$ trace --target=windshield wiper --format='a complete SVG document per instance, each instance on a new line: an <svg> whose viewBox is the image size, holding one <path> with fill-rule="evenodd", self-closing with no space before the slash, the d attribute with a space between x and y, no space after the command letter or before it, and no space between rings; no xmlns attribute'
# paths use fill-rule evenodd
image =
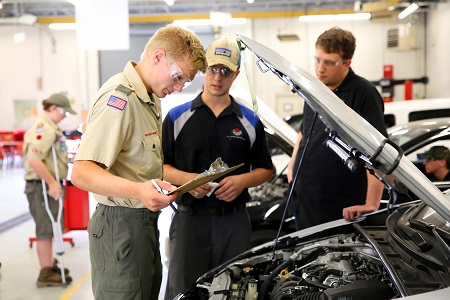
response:
<svg viewBox="0 0 450 300"><path fill-rule="evenodd" d="M417 210L420 205L419 206L415 206L411 207L401 216L397 222L397 227L411 239L419 249L423 252L428 251L431 247L420 234L419 232L413 229L407 225L405 224L411 224L410 221L412 220L413 216L415 216L418 210Z"/></svg>
<svg viewBox="0 0 450 300"><path fill-rule="evenodd" d="M416 226L430 230L433 234L440 245L444 255L447 260L450 260L450 247L447 243L442 237L441 234L446 235L445 237L448 241L449 237L446 232L443 232L433 224L431 224L424 222L423 221L414 219L415 220L410 220L410 224Z"/></svg>
<svg viewBox="0 0 450 300"><path fill-rule="evenodd" d="M399 220L397 223L398 228L408 236L422 252L424 252L428 251L431 247L425 240L418 231L415 230L406 225Z"/></svg>

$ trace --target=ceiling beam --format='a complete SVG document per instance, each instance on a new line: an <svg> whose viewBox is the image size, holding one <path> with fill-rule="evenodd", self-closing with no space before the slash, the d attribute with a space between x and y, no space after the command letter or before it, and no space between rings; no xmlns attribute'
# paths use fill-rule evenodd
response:
<svg viewBox="0 0 450 300"><path fill-rule="evenodd" d="M259 12L253 12L231 13L232 18L246 18L250 19L267 18L281 18L298 17L303 15L332 14L341 14L354 13L353 9L327 9L323 10L293 11L281 11ZM200 13L196 14L159 14L137 15L130 15L129 18L130 23L165 23L172 22L176 20L187 19L209 19L209 13ZM41 24L58 23L72 23L76 22L75 17L42 16L38 18L37 22Z"/></svg>

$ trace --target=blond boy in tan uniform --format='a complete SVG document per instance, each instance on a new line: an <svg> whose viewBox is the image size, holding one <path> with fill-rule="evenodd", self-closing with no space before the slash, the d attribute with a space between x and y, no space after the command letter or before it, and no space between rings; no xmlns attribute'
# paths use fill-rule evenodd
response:
<svg viewBox="0 0 450 300"><path fill-rule="evenodd" d="M205 51L200 41L193 32L173 25L167 25L156 32L146 46L139 63L129 62L122 73L115 75L103 85L99 91L95 102L88 113L86 130L76 156L71 179L76 186L94 193L94 197L99 203L88 226L89 234L93 292L96 299L157 299L161 283L162 269L160 260L157 221L160 210L176 199L178 192L169 196L160 194L151 181L152 178L162 189L169 190L176 188L168 183L162 181L161 114L160 99L175 91L181 92L184 86L192 81L198 71L205 71L206 67Z"/></svg>

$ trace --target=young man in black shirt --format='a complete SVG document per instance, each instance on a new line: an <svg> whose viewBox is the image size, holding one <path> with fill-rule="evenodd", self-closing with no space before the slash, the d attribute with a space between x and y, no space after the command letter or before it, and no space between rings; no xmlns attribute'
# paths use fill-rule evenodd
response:
<svg viewBox="0 0 450 300"><path fill-rule="evenodd" d="M219 157L230 167L244 163L242 167L216 180L219 185L215 191L211 193L211 186L206 184L184 194L176 200L180 213L173 216L169 233L170 241L170 254L168 280L165 299L171 300L178 294L194 284L197 278L209 270L248 249L251 232L251 223L244 205L251 199L247 189L260 184L271 178L273 166L265 138L264 128L260 119L249 109L237 103L229 93L230 88L239 73L240 59L239 49L235 43L226 39L220 39L213 42L208 48L206 56L208 67L205 75L204 90L193 100L170 110L164 121L163 128L164 178L175 185L181 185L193 179L199 174L207 170L212 162Z"/></svg>
<svg viewBox="0 0 450 300"><path fill-rule="evenodd" d="M348 170L339 157L323 144L327 137L326 127L312 109L305 103L303 121L301 125L299 134L288 169L288 179L291 183L299 167L300 158L303 157L293 195L292 202L295 213L297 229L302 229L342 218L351 221L365 213L376 211L379 207L383 189L383 185L375 176L367 175L365 171L355 174ZM316 77L336 94L342 101L365 119L387 137L383 114L384 106L382 97L373 85L365 79L355 74L351 67L352 58L356 47L356 40L351 32L334 27L321 34L316 42L316 49L314 57Z"/></svg>

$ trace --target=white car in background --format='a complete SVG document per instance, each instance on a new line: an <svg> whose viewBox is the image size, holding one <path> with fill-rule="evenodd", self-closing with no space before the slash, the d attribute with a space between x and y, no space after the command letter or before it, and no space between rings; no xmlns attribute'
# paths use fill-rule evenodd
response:
<svg viewBox="0 0 450 300"><path fill-rule="evenodd" d="M427 99L421 99L397 101L385 103L385 122L388 128L400 124L405 124L409 122L420 120L435 118L450 117L450 98L429 98Z"/></svg>
<svg viewBox="0 0 450 300"><path fill-rule="evenodd" d="M389 128L399 124L405 124L414 121L435 118L450 117L450 98L428 98L426 99L404 100L400 101L388 102L383 105L385 106L384 117L386 127ZM301 122L302 122L303 114L295 114L284 117L285 121L289 123L294 129L299 130Z"/></svg>

